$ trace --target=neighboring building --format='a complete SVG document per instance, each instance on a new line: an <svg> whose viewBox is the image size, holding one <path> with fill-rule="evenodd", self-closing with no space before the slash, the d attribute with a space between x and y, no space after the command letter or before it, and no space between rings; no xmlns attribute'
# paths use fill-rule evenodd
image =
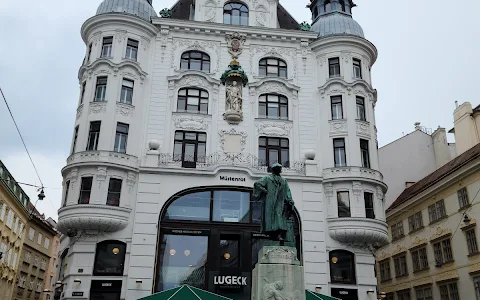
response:
<svg viewBox="0 0 480 300"><path fill-rule="evenodd" d="M265 238L259 231L259 206L251 200L253 183L266 174L271 163L282 162L297 208L293 224L296 234L298 258L304 263L306 289L322 286L322 292L347 300L369 299L376 286L372 249L388 241L383 199L386 187L379 169L375 121L376 90L372 88L370 70L377 57L377 50L364 36L362 29L352 17L353 2L349 0L315 0L310 3L313 25L298 24L276 0L229 1L225 0L179 0L171 10L163 10L158 18L149 0L104 0L95 15L83 24L81 33L86 46L86 56L79 72L80 94L73 133L71 154L63 171L64 197L57 227L64 234L59 255L59 283L54 298L71 299L135 299L182 284L187 284L237 299L250 299L252 271ZM239 283L225 286L216 279L224 275L244 277Z"/></svg>
<svg viewBox="0 0 480 300"><path fill-rule="evenodd" d="M445 128L439 128L432 133L430 130L420 126L420 123L416 123L414 131L380 148L379 153L380 170L384 176L384 182L388 185L388 190L385 196L385 201L386 207L389 207L404 190L445 164L456 156L455 144L447 143L447 136Z"/></svg>
<svg viewBox="0 0 480 300"><path fill-rule="evenodd" d="M25 224L27 224L29 215L27 208L30 203L29 198L16 181L2 162L0 160L0 253L2 257L0 261L0 300L8 300L12 299L13 288L16 282L18 273L20 256L23 248L23 243L25 235Z"/></svg>
<svg viewBox="0 0 480 300"><path fill-rule="evenodd" d="M391 243L377 252L377 275L380 291L388 294L387 299L456 299L480 299L480 256L478 243L480 207L478 194L480 189L480 144L477 144L440 168L406 189L387 210L387 222L390 228Z"/></svg>
<svg viewBox="0 0 480 300"><path fill-rule="evenodd" d="M454 113L454 128L449 131L451 133L455 133L456 145L456 151L458 155L463 153L480 142L480 105L479 105L473 109L471 103L466 102L461 105L457 107Z"/></svg>
<svg viewBox="0 0 480 300"><path fill-rule="evenodd" d="M59 257L58 253L60 250L60 240L62 234L58 233L53 237L53 241L51 242L50 253L49 252L50 258L49 265L46 273L44 290L48 290L52 292L54 291L55 287L58 258ZM51 218L48 218L46 221L50 224L52 228L56 228L58 223ZM43 299L47 300L53 298L50 293L46 293Z"/></svg>
<svg viewBox="0 0 480 300"><path fill-rule="evenodd" d="M26 227L26 236L24 240L23 248L20 257L20 262L18 278L14 293L14 299L45 299L49 297L48 293L42 293L47 289L48 291L51 276L55 277L55 272L50 269L52 256L52 252L55 247L55 241L58 234L56 230L35 208L31 203L29 209L32 211L30 220Z"/></svg>

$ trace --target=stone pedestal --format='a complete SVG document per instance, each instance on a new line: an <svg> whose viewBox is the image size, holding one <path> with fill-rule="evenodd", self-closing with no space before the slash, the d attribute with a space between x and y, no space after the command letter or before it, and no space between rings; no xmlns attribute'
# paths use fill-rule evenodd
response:
<svg viewBox="0 0 480 300"><path fill-rule="evenodd" d="M252 300L305 300L305 294L304 271L300 261L297 258L297 252L294 247L282 246L264 246L259 252L259 260L253 271L252 282Z"/></svg>

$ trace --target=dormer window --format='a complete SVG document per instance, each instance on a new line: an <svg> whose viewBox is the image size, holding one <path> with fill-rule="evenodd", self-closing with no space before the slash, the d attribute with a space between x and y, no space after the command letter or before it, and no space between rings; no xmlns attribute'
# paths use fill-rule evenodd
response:
<svg viewBox="0 0 480 300"><path fill-rule="evenodd" d="M241 3L231 2L227 3L224 7L224 24L237 25L248 26L248 22L249 12L248 7Z"/></svg>

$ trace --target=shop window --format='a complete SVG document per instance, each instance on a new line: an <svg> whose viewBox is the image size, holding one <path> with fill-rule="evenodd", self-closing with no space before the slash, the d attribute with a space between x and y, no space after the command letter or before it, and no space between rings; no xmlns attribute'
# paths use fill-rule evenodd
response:
<svg viewBox="0 0 480 300"><path fill-rule="evenodd" d="M208 190L204 192L199 192L187 194L178 198L174 202L169 205L167 210L164 216L164 219L169 220L180 220L203 221L210 221L210 212L211 194Z"/></svg>
<svg viewBox="0 0 480 300"><path fill-rule="evenodd" d="M246 192L228 191L214 191L213 196L213 221L227 222L231 222L250 223L250 203L251 197L250 193Z"/></svg>
<svg viewBox="0 0 480 300"><path fill-rule="evenodd" d="M287 64L283 60L276 58L264 58L260 60L259 65L259 75L262 76L269 76L274 77L287 78Z"/></svg>
<svg viewBox="0 0 480 300"><path fill-rule="evenodd" d="M121 276L123 275L125 256L126 248L126 244L122 242L118 241L105 241L97 244L94 267L93 274L95 276Z"/></svg>
<svg viewBox="0 0 480 300"><path fill-rule="evenodd" d="M248 24L249 12L248 7L241 3L240 3L231 2L226 4L225 3L223 17L224 15L224 24L237 25L248 26Z"/></svg>
<svg viewBox="0 0 480 300"><path fill-rule="evenodd" d="M202 52L198 51L189 51L184 53L183 53L181 57L181 69L184 70L194 70L206 72L210 72L210 64L211 66L210 56Z"/></svg>
<svg viewBox="0 0 480 300"><path fill-rule="evenodd" d="M334 251L330 251L329 255L330 263L330 269L331 283L352 284L356 284L355 265L355 258L354 254L348 251L342 250L336 250Z"/></svg>

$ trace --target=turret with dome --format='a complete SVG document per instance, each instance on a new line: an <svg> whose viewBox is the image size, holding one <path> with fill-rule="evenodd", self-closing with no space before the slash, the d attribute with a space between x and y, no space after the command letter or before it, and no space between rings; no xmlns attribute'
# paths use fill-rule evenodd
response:
<svg viewBox="0 0 480 300"><path fill-rule="evenodd" d="M151 17L156 17L157 15L155 11L152 6L152 0L104 0L99 6L97 10L96 15L106 14L111 13L123 13L127 14L134 15L147 21L151 21Z"/></svg>
<svg viewBox="0 0 480 300"><path fill-rule="evenodd" d="M319 37L322 37L331 35L346 34L354 35L364 37L363 29L361 27L352 17L352 8L356 6L352 0L313 0L308 7L309 7L312 13L312 30L318 33Z"/></svg>

